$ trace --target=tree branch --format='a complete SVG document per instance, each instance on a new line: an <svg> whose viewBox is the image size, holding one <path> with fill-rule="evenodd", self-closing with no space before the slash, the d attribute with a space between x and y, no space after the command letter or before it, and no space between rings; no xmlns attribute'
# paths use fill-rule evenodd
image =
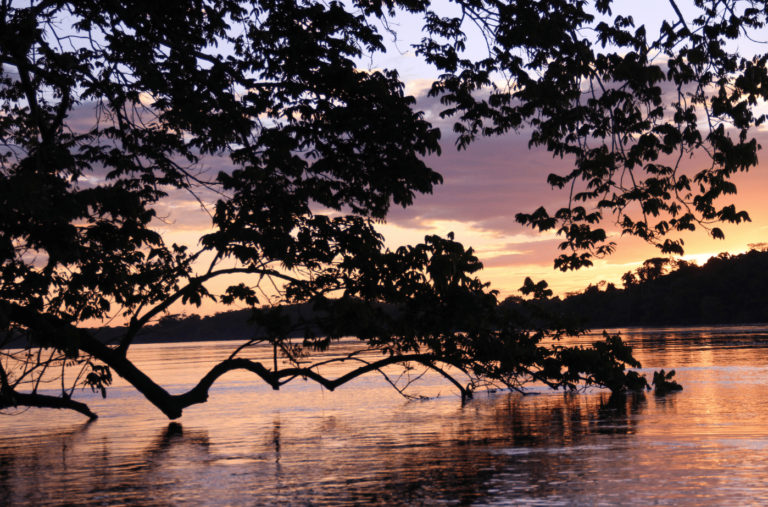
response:
<svg viewBox="0 0 768 507"><path fill-rule="evenodd" d="M677 15L680 21L683 25L689 32L690 34L690 30L688 27L684 18L675 1L676 0L669 0L670 3Z"/></svg>
<svg viewBox="0 0 768 507"><path fill-rule="evenodd" d="M173 396L173 402L180 411L189 406L206 402L208 398L208 391L218 378L228 372L239 369L243 369L255 373L276 390L281 386L280 379L302 377L311 379L318 383L328 390L333 391L340 386L366 373L378 370L389 365L408 362L417 362L438 372L451 382L459 389L463 401L471 397L472 393L446 372L433 363L438 362L452 363L429 354L411 354L413 355L392 356L366 365L356 369L334 380L327 379L310 368L290 368L271 373L260 363L251 361L243 358L229 359L217 364L198 384L195 388L181 395Z"/></svg>
<svg viewBox="0 0 768 507"><path fill-rule="evenodd" d="M458 388L464 401L471 396L471 391L462 386L458 381L434 364L440 362L461 368L449 360L428 354L394 355L358 368L334 380L330 380L308 368L291 368L272 373L260 363L241 358L229 359L218 364L191 390L181 395L172 395L141 371L117 349L110 348L93 337L83 329L77 328L54 316L46 315L11 302L6 308L9 319L47 337L61 350L68 350L66 336L70 336L74 330L77 334L78 349L105 363L140 392L170 419L180 418L184 408L207 401L209 389L220 376L233 370L242 369L253 372L275 389L279 389L281 378L302 377L312 379L330 391L366 373L378 370L389 365L408 362L417 362L440 373ZM52 398L58 401L35 398L24 404L30 406L45 406L39 403L49 403L50 408L70 408L84 413L81 404L65 403L61 398Z"/></svg>
<svg viewBox="0 0 768 507"><path fill-rule="evenodd" d="M5 394L0 394L0 409L13 408L20 406L43 408L65 409L77 411L93 420L98 418L97 414L93 413L86 404L74 401L68 398L51 396L36 394L28 394L15 392L11 395Z"/></svg>
<svg viewBox="0 0 768 507"><path fill-rule="evenodd" d="M174 396L174 402L179 405L180 410L189 406L206 402L208 398L208 391L216 380L221 376L233 370L242 369L253 372L260 377L267 383L272 386L274 390L278 390L280 385L275 375L264 367L261 363L255 362L242 358L236 358L234 359L228 359L218 364L191 390L181 395Z"/></svg>
<svg viewBox="0 0 768 507"><path fill-rule="evenodd" d="M8 378L4 368L0 363L0 393L7 395L11 395L14 391L8 380Z"/></svg>
<svg viewBox="0 0 768 507"><path fill-rule="evenodd" d="M251 268L230 268L212 272L210 272L204 275L190 279L188 284L172 295L164 301L150 310L143 316L139 319L132 319L127 332L125 336L116 350L122 355L126 355L127 351L138 331L144 327L150 320L164 311L177 301L187 292L192 288L220 275L233 274L239 273L246 274L261 274L277 277L293 283L297 280L272 270L268 270Z"/></svg>
<svg viewBox="0 0 768 507"><path fill-rule="evenodd" d="M106 364L144 395L148 400L162 411L169 419L175 419L181 416L181 410L172 401L172 396L165 390L140 370L122 354L100 342L83 329L78 328L54 316L43 314L15 303L8 303L4 309L10 321L15 322L49 339L57 349L64 351L70 350L71 345L66 338L76 336L77 346L80 350L92 356Z"/></svg>

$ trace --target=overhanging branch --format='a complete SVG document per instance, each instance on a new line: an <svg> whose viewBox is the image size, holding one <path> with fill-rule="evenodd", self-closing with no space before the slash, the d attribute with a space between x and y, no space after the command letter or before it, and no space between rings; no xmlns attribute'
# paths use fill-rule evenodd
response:
<svg viewBox="0 0 768 507"><path fill-rule="evenodd" d="M267 370L261 363L242 358L228 359L218 364L191 390L181 395L173 396L173 403L179 412L185 408L192 405L206 402L208 398L208 391L219 377L231 371L242 369L253 372L276 390L282 385L279 379L300 377L310 379L318 383L328 390L333 391L337 388L366 373L373 372L390 365L411 362L419 363L436 371L451 382L459 389L463 400L471 397L472 393L448 373L436 366L435 362L453 363L430 354L412 354L410 355L392 356L378 361L366 364L334 380L328 379L309 368L290 368L274 372Z"/></svg>
<svg viewBox="0 0 768 507"><path fill-rule="evenodd" d="M434 363L449 364L461 369L460 365L448 359L428 354L394 355L362 366L334 380L328 379L309 368L292 368L271 372L260 363L242 358L228 359L216 365L192 390L180 395L172 395L140 370L118 350L108 347L91 336L86 330L77 328L53 316L43 314L17 304L8 304L7 309L11 320L40 333L45 333L62 350L67 350L67 340L63 337L70 336L74 330L78 335L78 349L105 363L140 392L169 418L174 419L181 417L184 408L207 401L209 390L217 379L228 372L243 369L254 373L275 389L279 389L280 380L299 377L311 379L331 391L366 373L376 371L393 364L415 362L433 369L450 381L459 389L463 400L471 397L471 391L463 386L454 378ZM3 395L8 406L20 405L72 409L91 417L96 417L85 405L61 398L43 397L39 395L16 395Z"/></svg>
<svg viewBox="0 0 768 507"><path fill-rule="evenodd" d="M258 274L277 277L285 280L289 282L295 282L296 279L270 269L260 269L248 267L246 268L233 268L223 269L205 274L201 276L190 278L189 283L178 291L150 310L139 319L132 319L131 323L125 336L116 350L124 356L139 330L143 328L150 320L164 311L190 291L213 278L223 275L234 274Z"/></svg>
<svg viewBox="0 0 768 507"><path fill-rule="evenodd" d="M14 393L12 395L0 394L0 409L15 408L20 406L25 407L62 409L73 410L88 417L92 420L96 419L98 416L90 410L86 404L74 401L70 399L66 398L36 394Z"/></svg>

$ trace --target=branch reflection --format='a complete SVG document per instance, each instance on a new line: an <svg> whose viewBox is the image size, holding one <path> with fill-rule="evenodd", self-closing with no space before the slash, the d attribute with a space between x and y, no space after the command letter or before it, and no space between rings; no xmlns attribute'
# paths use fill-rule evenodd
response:
<svg viewBox="0 0 768 507"><path fill-rule="evenodd" d="M402 409L372 418L368 413L338 413L308 417L274 417L253 427L251 436L241 428L223 430L211 424L205 430L173 422L160 430L148 428L132 437L123 427L122 435L103 426L91 434L56 434L38 439L32 445L1 448L0 499L4 504L131 503L140 505L195 504L318 505L417 505L448 501L464 504L482 503L502 489L506 496L547 497L563 490L563 484L577 488L587 484L606 452L605 439L632 435L637 432L648 403L645 394L613 395L603 393L594 395L529 396L501 395L477 399L465 405L418 402L405 404ZM49 472L44 476L32 473L32 468ZM134 451L143 442L143 451Z"/></svg>

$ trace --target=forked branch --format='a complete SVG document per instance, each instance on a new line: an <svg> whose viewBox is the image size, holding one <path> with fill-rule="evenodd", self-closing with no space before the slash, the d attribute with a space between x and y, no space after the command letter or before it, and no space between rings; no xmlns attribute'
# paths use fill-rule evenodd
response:
<svg viewBox="0 0 768 507"><path fill-rule="evenodd" d="M313 380L328 390L332 391L358 377L367 373L380 370L391 365L410 362L416 362L436 371L446 378L458 388L464 401L473 394L453 377L435 364L437 362L451 363L445 360L429 354L411 354L409 355L394 355L381 360L363 365L334 380L329 379L312 370L312 368L290 368L274 372L268 370L261 363L242 358L228 359L218 364L191 390L186 393L172 397L173 408L180 414L183 409L192 405L206 402L208 398L208 391L219 377L231 371L242 369L253 372L276 390L283 384L279 381L286 378L291 379L300 377ZM167 415L166 410L159 406Z"/></svg>
<svg viewBox="0 0 768 507"><path fill-rule="evenodd" d="M7 308L15 320L32 329L45 332L52 342L63 349L66 347L66 336L78 334L79 348L105 364L138 390L170 419L180 418L184 408L207 401L209 390L217 379L228 372L241 369L254 373L276 390L280 387L282 379L304 378L313 380L330 391L366 373L376 371L391 365L410 362L419 363L436 371L453 383L459 390L463 400L471 397L472 392L434 363L442 363L462 368L447 359L428 354L393 355L361 366L334 380L325 377L310 368L289 368L275 372L269 370L260 363L242 358L227 359L213 367L192 390L180 395L171 395L137 367L117 349L110 348L94 338L86 331L75 327L53 316L42 316L33 310L19 305L11 304ZM0 402L0 408L23 406L73 409L91 418L96 417L86 405L68 399L6 392Z"/></svg>

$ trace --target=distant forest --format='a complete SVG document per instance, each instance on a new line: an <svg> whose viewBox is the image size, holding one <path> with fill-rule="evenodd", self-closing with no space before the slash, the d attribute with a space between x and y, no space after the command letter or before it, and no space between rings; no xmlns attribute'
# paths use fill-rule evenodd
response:
<svg viewBox="0 0 768 507"><path fill-rule="evenodd" d="M583 316L591 329L606 327L763 323L768 322L768 243L749 244L751 251L738 255L723 253L711 258L702 267L693 262L663 258L648 259L641 267L622 275L623 288L602 281L580 292L567 294L563 299L556 297L545 303L551 310ZM505 301L512 304L520 298L513 296Z"/></svg>
<svg viewBox="0 0 768 507"><path fill-rule="evenodd" d="M751 244L751 251L740 255L720 254L700 266L693 262L664 258L649 259L640 267L623 275L623 288L604 282L589 286L582 291L548 299L544 304L554 311L583 316L590 328L612 327L718 324L768 323L768 244ZM136 338L137 343L213 341L251 339L257 334L258 328L247 323L252 311L246 309L222 313L207 317L195 315L167 315ZM295 319L300 314L312 313L308 306L285 306L284 313ZM123 332L122 328L106 328L96 335L106 342ZM517 295L506 299L507 304L521 300ZM303 332L297 331L292 335L299 336Z"/></svg>
<svg viewBox="0 0 768 507"><path fill-rule="evenodd" d="M579 292L566 294L564 298L554 297L542 302L551 311L583 317L590 329L609 327L768 323L768 243L751 244L751 251L740 255L720 254L700 266L693 262L664 258L649 259L640 267L623 275L623 288L618 288L612 283L600 282ZM138 335L134 343L190 342L252 339L259 332L258 328L248 323L251 311L247 309L221 313L206 317L195 315L167 315ZM109 344L125 333L125 327L94 329L95 337ZM313 313L307 305L283 307L284 314L295 319L301 314L305 315ZM15 348L25 345L25 339L19 338L0 344L0 348ZM510 296L502 304L511 305L521 301L520 296ZM292 336L302 335L304 331L295 331Z"/></svg>
<svg viewBox="0 0 768 507"><path fill-rule="evenodd" d="M220 313L212 316L202 317L198 315L167 315L162 318L154 325L148 326L136 336L134 343L163 343L238 340L242 341L253 338L256 334L257 328L249 324L248 320L252 311L247 309ZM120 338L126 333L126 327L116 327L91 328L94 337L105 343L118 343ZM28 343L26 338L18 335L6 341L0 341L0 348L6 349L27 347Z"/></svg>
<svg viewBox="0 0 768 507"><path fill-rule="evenodd" d="M645 261L642 266L623 275L623 287L604 282L589 286L582 291L548 299L544 304L554 311L583 316L590 328L640 326L768 323L768 243L750 244L751 250L741 255L719 254L700 266L695 262L665 258L655 258ZM148 328L146 334L137 337L137 342L238 340L252 338L258 329L247 324L251 310L240 310L202 318L196 315L186 316L166 316L157 324ZM288 315L311 312L308 308L288 307L284 309ZM519 296L513 296L504 301L508 304L521 300ZM116 331L106 330L108 334Z"/></svg>

